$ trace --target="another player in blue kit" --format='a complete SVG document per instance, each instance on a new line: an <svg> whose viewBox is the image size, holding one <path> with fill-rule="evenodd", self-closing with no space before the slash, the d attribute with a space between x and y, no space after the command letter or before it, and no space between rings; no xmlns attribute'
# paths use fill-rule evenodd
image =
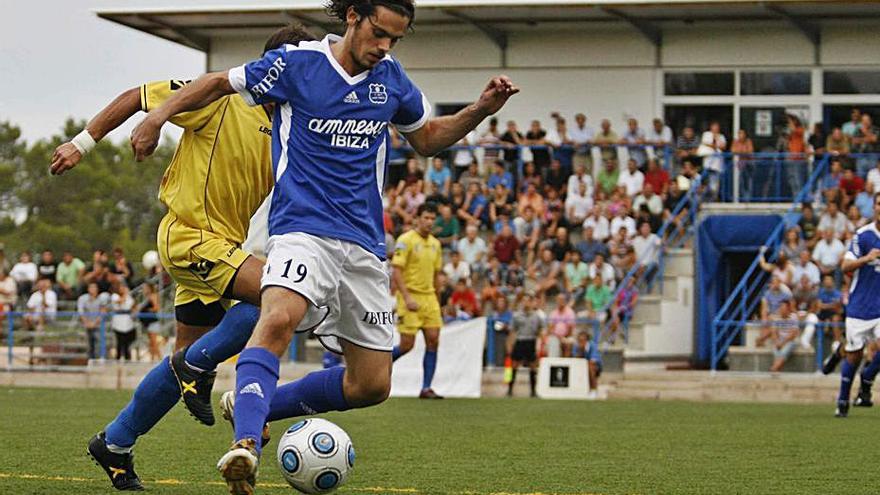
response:
<svg viewBox="0 0 880 495"><path fill-rule="evenodd" d="M846 309L846 348L847 355L842 365L840 390L835 417L844 417L848 416L850 393L854 376L862 357L863 350L866 344L880 337L880 194L875 194L874 199L874 222L864 226L857 231L842 262L842 271L847 272L855 271L851 284L849 302ZM860 391L855 405L870 407L872 405L870 387L880 368L880 359L876 355L862 371Z"/></svg>
<svg viewBox="0 0 880 495"><path fill-rule="evenodd" d="M235 443L217 464L232 494L253 494L260 449L259 441L264 421L374 405L386 399L390 389L392 334L394 315L385 265L386 251L381 198L388 153L388 124L397 126L417 153L428 157L456 143L488 116L498 111L518 90L506 76L492 78L477 101L454 115L431 119L428 101L388 53L410 28L415 16L413 0L332 0L327 10L346 24L345 37L329 35L320 42L304 42L266 53L263 58L226 72L206 74L150 113L132 134L132 145L139 157L154 151L161 127L171 115L203 106L227 94L239 92L250 104L277 103L273 125L273 161L276 183L271 202L267 262L262 281L262 313L253 334L238 361L235 403ZM287 348L294 331L314 329L324 346L344 354L347 366L318 371L278 388L279 358Z"/></svg>

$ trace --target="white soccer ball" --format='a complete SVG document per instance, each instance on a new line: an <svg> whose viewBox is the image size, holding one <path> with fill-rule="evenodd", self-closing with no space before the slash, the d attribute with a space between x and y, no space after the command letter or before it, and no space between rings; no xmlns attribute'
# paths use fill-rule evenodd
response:
<svg viewBox="0 0 880 495"><path fill-rule="evenodd" d="M277 459L283 476L290 485L301 492L309 494L320 494L332 492L343 485L353 468L355 459L355 452L350 438L345 431L330 421L318 418L311 418L299 422L291 426L280 439L277 450Z"/></svg>
<svg viewBox="0 0 880 495"><path fill-rule="evenodd" d="M142 259L142 264L146 270L151 270L155 267L159 265L160 261L159 253L155 250L151 250L144 253Z"/></svg>

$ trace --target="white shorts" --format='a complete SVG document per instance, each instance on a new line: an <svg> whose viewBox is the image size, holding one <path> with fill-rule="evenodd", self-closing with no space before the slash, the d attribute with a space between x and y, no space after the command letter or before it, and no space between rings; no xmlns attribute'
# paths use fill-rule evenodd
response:
<svg viewBox="0 0 880 495"><path fill-rule="evenodd" d="M296 332L313 331L327 350L342 353L340 339L365 348L380 351L391 352L394 322L393 301L389 288L389 279L384 263L373 254L354 243L301 233L270 236L267 245L267 260L261 282L263 289L273 286L285 287L305 297L311 304Z"/></svg>
<svg viewBox="0 0 880 495"><path fill-rule="evenodd" d="M880 319L865 320L849 317L845 318L846 342L845 351L852 352L863 349L867 343L876 340L880 335Z"/></svg>

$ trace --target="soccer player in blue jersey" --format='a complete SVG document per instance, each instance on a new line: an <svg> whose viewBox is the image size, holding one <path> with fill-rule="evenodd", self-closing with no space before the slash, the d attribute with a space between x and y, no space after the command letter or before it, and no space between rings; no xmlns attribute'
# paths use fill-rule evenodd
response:
<svg viewBox="0 0 880 495"><path fill-rule="evenodd" d="M880 337L880 192L874 196L874 222L867 224L857 231L842 262L842 271L847 272L854 272L850 288L849 304L846 309L846 357L842 365L840 390L835 417L844 417L848 416L850 393L854 376L862 357L863 349L867 343ZM860 391L856 405L870 407L871 403L870 387L880 368L880 359L876 355L862 371Z"/></svg>
<svg viewBox="0 0 880 495"><path fill-rule="evenodd" d="M388 124L396 126L420 155L430 156L456 143L488 116L497 112L518 89L505 75L492 78L475 102L452 116L431 118L429 101L388 54L412 26L415 14L413 0L332 0L327 9L347 26L344 37L329 35L320 42L305 42L269 52L260 59L225 72L208 74L187 86L145 118L132 133L131 143L139 160L156 149L162 124L173 114L202 107L225 95L237 92L253 104L276 102L272 139L276 183L271 202L267 262L262 281L261 315L252 336L237 362L235 442L217 464L232 494L253 494L260 449L259 441L264 421L378 404L387 398L390 388L393 313L387 273L384 268L386 253L381 201L388 150ZM314 372L293 383L277 387L280 356L284 353L294 332L316 328L315 332L326 347L344 354L347 365ZM330 488L336 481L327 479L321 488Z"/></svg>

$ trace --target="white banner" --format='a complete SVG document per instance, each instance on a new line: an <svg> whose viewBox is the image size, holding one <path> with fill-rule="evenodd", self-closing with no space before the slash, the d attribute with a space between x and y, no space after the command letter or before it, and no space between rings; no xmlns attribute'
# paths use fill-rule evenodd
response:
<svg viewBox="0 0 880 495"><path fill-rule="evenodd" d="M454 322L446 325L441 329L436 370L432 385L435 392L445 397L476 398L481 397L482 367L487 321L485 317L466 321ZM394 363L392 382L391 395L397 397L417 397L421 390L423 373L422 364L425 346L422 334L419 332L413 349ZM395 342L400 338L395 334Z"/></svg>

